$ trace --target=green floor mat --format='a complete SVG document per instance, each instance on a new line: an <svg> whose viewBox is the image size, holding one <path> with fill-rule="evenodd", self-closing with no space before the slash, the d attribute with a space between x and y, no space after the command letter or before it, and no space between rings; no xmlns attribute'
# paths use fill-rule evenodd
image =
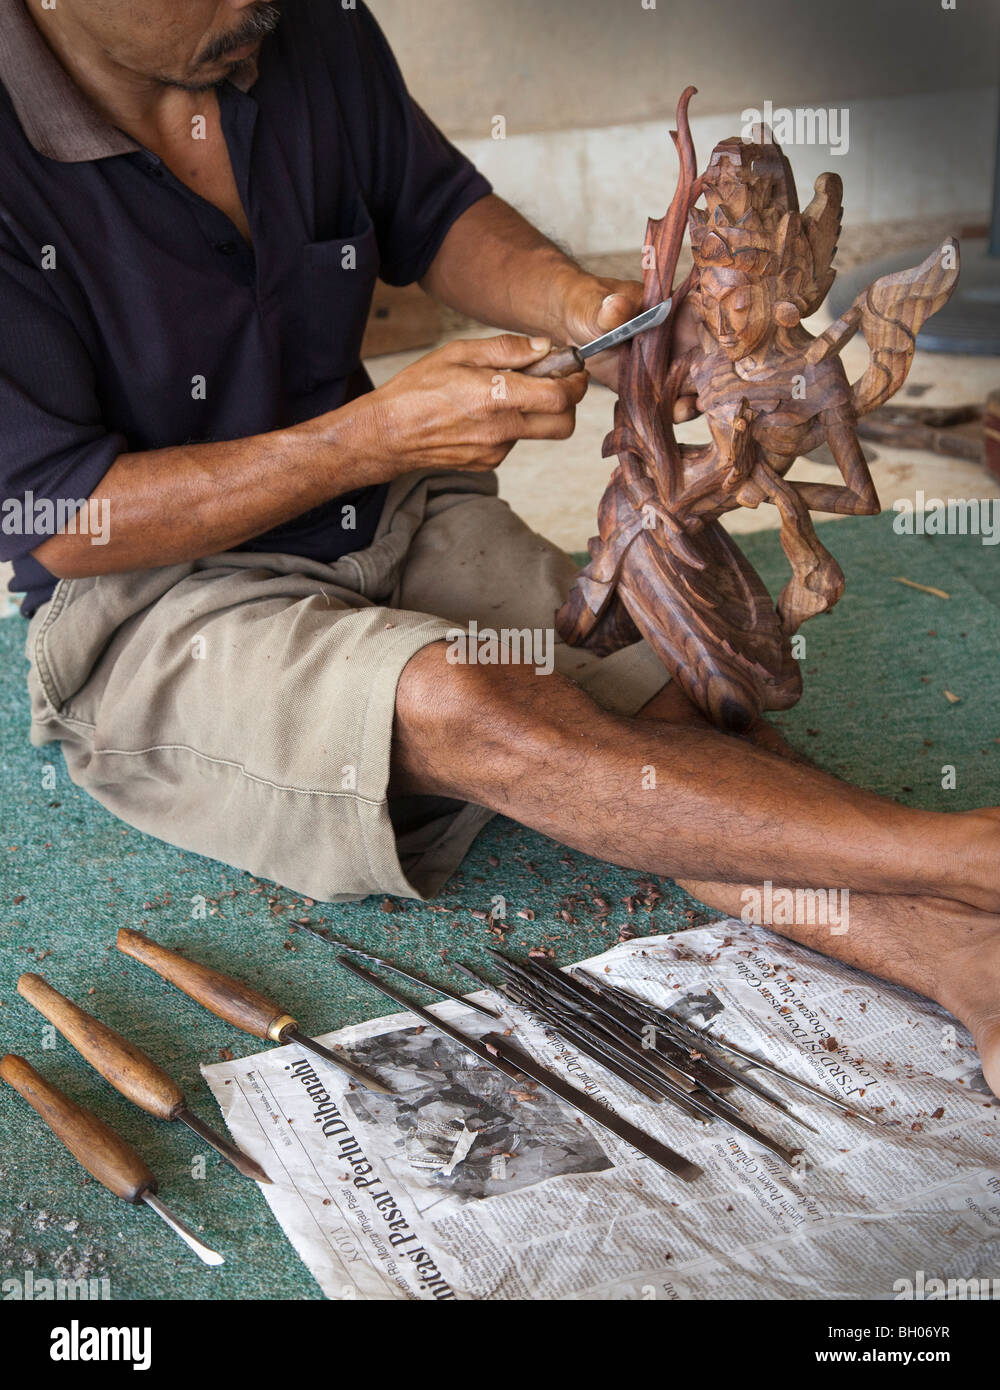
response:
<svg viewBox="0 0 1000 1390"><path fill-rule="evenodd" d="M108 1120L139 1148L160 1178L163 1197L231 1258L222 1270L205 1270L151 1212L120 1203L84 1173L14 1093L0 1085L0 1277L108 1277L114 1298L317 1298L320 1292L289 1247L255 1187L211 1159L205 1179L192 1176L191 1156L205 1149L188 1131L146 1117L113 1091L62 1041L50 1048L43 1021L14 991L19 973L34 969L149 1052L181 1082L201 1117L219 1123L215 1104L200 1079L197 1063L259 1050L256 1041L224 1025L113 949L117 927L135 925L255 984L295 1010L304 1028L315 1033L390 1011L389 1003L337 969L326 946L290 928L305 919L457 984L440 959L446 951L490 972L483 948L500 940L487 916L497 895L505 898L508 947L550 947L560 964L594 954L623 936L670 931L715 918L664 879L610 868L498 817L481 836L440 899L428 905L372 898L360 905L319 905L123 827L70 783L57 751L29 746L22 619L0 621L0 760L3 792L0 866L0 1050L14 1050ZM820 533L848 574L847 593L835 612L806 624L805 694L799 706L775 720L791 740L829 770L911 805L950 811L1000 801L1000 547L982 546L978 537L897 536L888 517L825 524ZM744 549L775 591L788 571L775 532L745 538ZM898 582L899 577L948 592L945 599ZM192 915L202 898L208 906L204 921Z"/></svg>

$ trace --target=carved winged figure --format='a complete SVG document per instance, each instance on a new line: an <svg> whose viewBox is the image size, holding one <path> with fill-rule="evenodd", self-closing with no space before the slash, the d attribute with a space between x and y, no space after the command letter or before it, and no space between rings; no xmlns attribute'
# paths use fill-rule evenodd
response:
<svg viewBox="0 0 1000 1390"><path fill-rule="evenodd" d="M817 338L800 323L820 307L835 277L832 263L842 220L842 184L835 174L820 175L809 207L800 212L790 164L764 128L751 140L732 137L716 146L705 174L697 178L686 108L695 88L682 95L673 137L682 161L677 191L667 216L649 224L644 262L644 308L670 296L685 227L689 230L695 269L677 291L668 321L627 345L613 429L603 451L619 461L600 505L590 558L555 622L565 641L606 653L645 637L691 699L718 725L735 732L747 729L763 710L787 709L801 697L801 673L790 641L803 620L833 607L843 592L844 574L816 535L810 512L876 515L881 507L855 429L857 419L890 398L907 378L920 326L948 299L958 278L958 243L949 238L918 267L882 277L861 293L847 313ZM792 575L776 603L719 519L726 511L774 503ZM843 481L838 484L792 481L785 477L796 459L828 443ZM693 396L710 429L709 444L679 445L674 434L675 406ZM671 346L678 307L688 297L699 324L699 346L677 355ZM871 353L868 368L852 386L837 355L860 327Z"/></svg>

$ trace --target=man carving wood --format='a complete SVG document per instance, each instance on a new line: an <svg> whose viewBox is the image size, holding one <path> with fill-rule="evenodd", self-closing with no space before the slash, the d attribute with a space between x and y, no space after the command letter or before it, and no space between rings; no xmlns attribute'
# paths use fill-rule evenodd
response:
<svg viewBox="0 0 1000 1390"><path fill-rule="evenodd" d="M786 934L939 999L973 1030L993 1089L1000 1087L1000 812L942 815L909 810L780 756L763 725L738 738L709 727L645 642L601 654L561 642L548 677L528 666L449 662L447 637L456 625L547 629L575 579L571 560L525 527L496 497L494 471L519 438L566 438L588 377L533 381L520 372L558 343L585 343L639 312L643 286L588 276L499 199L410 99L383 37L366 9L298 0L236 0L60 0L56 8L0 0L0 318L0 388L5 496L106 502L111 527L97 546L81 527L47 536L1 533L26 601L34 743L61 742L71 777L118 816L150 833L324 899L434 894L492 813L502 812L581 851L680 880L711 904L732 911L747 883L838 886L851 889L851 931L836 937L803 922ZM418 281L446 303L510 333L435 350L375 391L359 363L359 348L376 273L396 285ZM726 465L735 492L755 486L752 462L737 448ZM673 335L680 352L697 338L683 319ZM615 358L593 369L613 384Z"/></svg>

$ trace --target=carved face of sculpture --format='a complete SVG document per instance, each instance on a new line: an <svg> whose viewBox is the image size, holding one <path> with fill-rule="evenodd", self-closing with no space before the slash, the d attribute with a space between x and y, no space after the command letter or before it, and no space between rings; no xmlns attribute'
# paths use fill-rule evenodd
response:
<svg viewBox="0 0 1000 1390"><path fill-rule="evenodd" d="M773 324L773 304L767 281L732 268L712 268L702 272L698 289L697 304L704 322L712 336L730 359L736 361L753 353L765 343Z"/></svg>

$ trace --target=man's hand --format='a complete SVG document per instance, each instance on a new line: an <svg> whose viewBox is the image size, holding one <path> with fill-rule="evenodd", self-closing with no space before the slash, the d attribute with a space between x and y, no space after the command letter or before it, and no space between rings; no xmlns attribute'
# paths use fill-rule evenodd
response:
<svg viewBox="0 0 1000 1390"><path fill-rule="evenodd" d="M519 439L567 439L575 429L575 408L586 392L589 377L584 371L560 380L527 378L518 370L544 357L552 346L548 339L506 336L453 342L419 359L373 393L359 399L351 428L355 446L374 464L375 472L386 478L425 468L487 471L499 466Z"/></svg>
<svg viewBox="0 0 1000 1390"><path fill-rule="evenodd" d="M637 316L642 310L643 287L640 282L599 277L581 276L563 306L567 344L581 347ZM587 370L598 381L617 392L621 348L616 348L588 359Z"/></svg>
<svg viewBox="0 0 1000 1390"><path fill-rule="evenodd" d="M643 286L640 282L582 275L568 295L564 308L567 342L577 346L583 346L642 313ZM617 347L587 360L587 370L594 378L617 393L619 385L619 372L623 347ZM686 299L678 312L674 326L674 355L685 352L697 344L697 322ZM697 412L692 398L682 397L675 408L675 421L691 419Z"/></svg>

